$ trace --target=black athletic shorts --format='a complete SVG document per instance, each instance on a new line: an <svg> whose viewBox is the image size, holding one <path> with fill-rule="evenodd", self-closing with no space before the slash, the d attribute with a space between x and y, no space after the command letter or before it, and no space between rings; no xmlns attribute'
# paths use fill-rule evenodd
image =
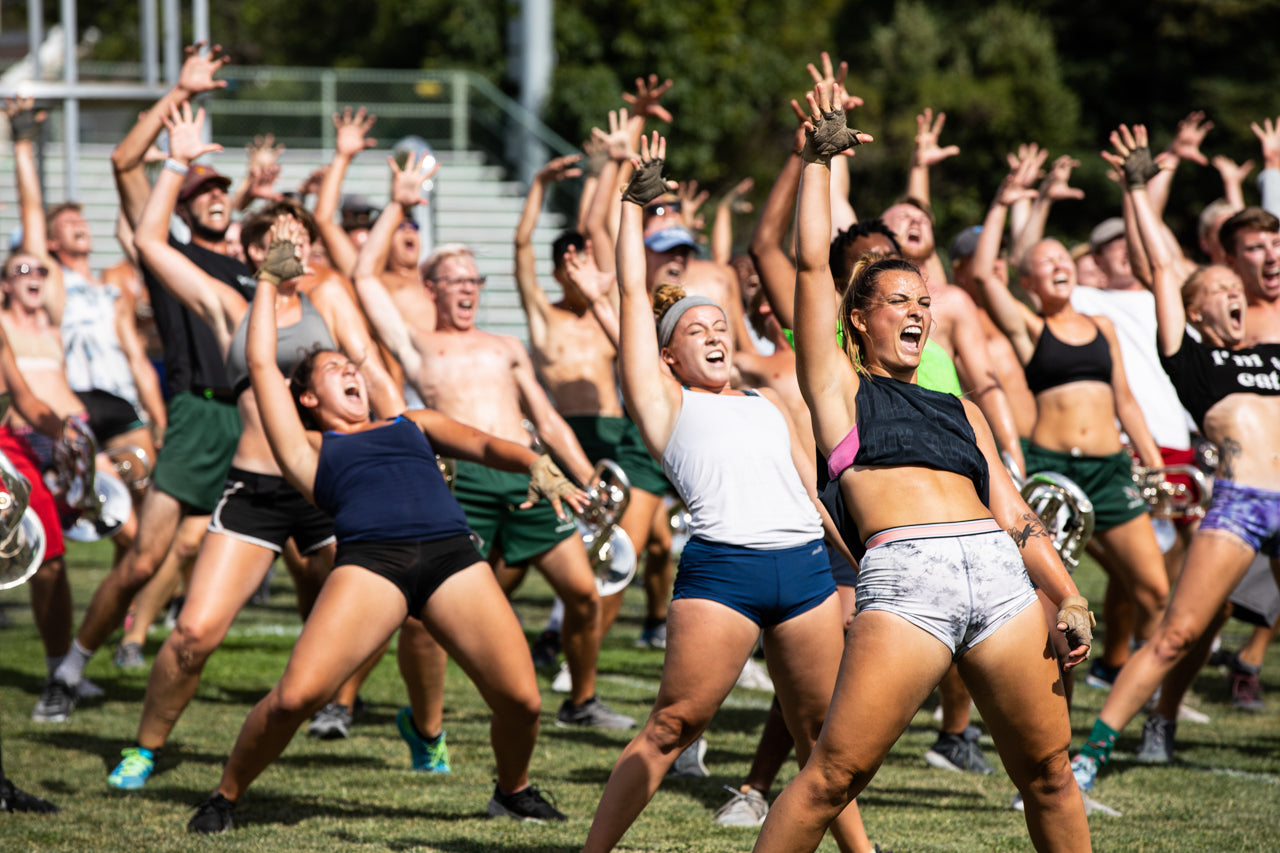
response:
<svg viewBox="0 0 1280 853"><path fill-rule="evenodd" d="M335 540L332 521L329 516L309 502L282 477L251 472L233 467L228 472L222 496L213 510L208 527L209 531L222 534L281 553L287 540L292 537L302 555L310 554Z"/></svg>
<svg viewBox="0 0 1280 853"><path fill-rule="evenodd" d="M103 442L145 426L138 410L127 400L103 390L93 389L83 392L75 392L88 413L90 426L98 442Z"/></svg>
<svg viewBox="0 0 1280 853"><path fill-rule="evenodd" d="M419 541L355 541L339 543L334 563L335 568L345 565L359 566L392 582L405 597L409 615L419 617L431 595L450 577L483 560L469 535L463 534L435 540Z"/></svg>

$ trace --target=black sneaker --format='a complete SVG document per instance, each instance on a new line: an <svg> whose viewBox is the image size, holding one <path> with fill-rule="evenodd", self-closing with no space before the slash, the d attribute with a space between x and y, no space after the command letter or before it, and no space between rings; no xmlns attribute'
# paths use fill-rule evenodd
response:
<svg viewBox="0 0 1280 853"><path fill-rule="evenodd" d="M219 793L215 793L197 806L195 814L188 823L188 830L193 833L204 834L218 834L226 832L232 828L233 824L231 814L236 804Z"/></svg>
<svg viewBox="0 0 1280 853"><path fill-rule="evenodd" d="M568 698L563 702L556 716L556 725L563 727L573 726L602 729L628 729L635 726L634 718L616 712L597 698L593 696L580 705L574 705Z"/></svg>
<svg viewBox="0 0 1280 853"><path fill-rule="evenodd" d="M542 822L547 821L564 822L568 818L552 804L545 799L539 789L530 785L519 791L509 794L503 793L495 783L494 793L487 806L487 813L492 817L506 816L518 820L529 822Z"/></svg>
<svg viewBox="0 0 1280 853"><path fill-rule="evenodd" d="M334 702L330 702L314 714L308 729L308 736L325 740L349 738L349 730L353 721L353 712L345 705Z"/></svg>
<svg viewBox="0 0 1280 853"><path fill-rule="evenodd" d="M976 738L976 729L972 735L968 730L962 734L940 732L937 741L925 754L925 760L931 766L941 769L985 775L993 773L993 769L983 754Z"/></svg>
<svg viewBox="0 0 1280 853"><path fill-rule="evenodd" d="M559 632L543 631L535 641L530 652L536 669L550 669L556 667L561 647L561 640Z"/></svg>
<svg viewBox="0 0 1280 853"><path fill-rule="evenodd" d="M32 720L38 722L63 722L70 718L76 699L76 690L65 682L51 677L45 684L40 697L32 713Z"/></svg>
<svg viewBox="0 0 1280 853"><path fill-rule="evenodd" d="M0 812L58 813L60 810L57 806L42 798L25 792L15 786L8 779L0 779Z"/></svg>

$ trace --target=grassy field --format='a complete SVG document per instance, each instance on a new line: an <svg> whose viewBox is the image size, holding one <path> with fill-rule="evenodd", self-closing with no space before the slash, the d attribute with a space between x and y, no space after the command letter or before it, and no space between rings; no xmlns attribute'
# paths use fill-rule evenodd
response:
<svg viewBox="0 0 1280 853"><path fill-rule="evenodd" d="M104 650L90 664L87 674L107 690L107 701L81 707L67 724L35 724L28 719L46 673L23 589L0 593L10 626L0 632L0 707L5 771L23 787L56 801L64 810L60 816L0 815L0 851L254 851L411 850L477 853L484 851L573 851L581 845L612 763L628 738L627 733L568 731L552 724L560 700L544 677L543 727L531 770L535 783L551 793L571 819L564 825L532 826L486 819L483 811L493 785L486 710L466 678L451 666L447 687L446 724L454 773L446 778L414 774L394 726L394 714L405 699L393 659L382 661L361 693L370 706L346 741L318 742L301 735L245 796L236 813L237 829L220 839L191 838L184 829L192 807L215 787L226 755L249 708L278 678L298 628L291 586L277 579L268 605L247 608L205 671L203 682L146 789L128 794L107 789L105 777L135 732L147 674L117 670ZM1102 777L1095 797L1125 814L1119 819L1096 815L1089 820L1096 851L1280 851L1280 655L1273 644L1263 679L1269 693L1267 713L1249 716L1230 707L1226 679L1213 670L1201 674L1192 701L1213 719L1209 725L1183 723L1178 731L1179 765L1153 769L1130 762L1141 725L1134 723L1122 735L1112 769ZM935 736L931 701L918 715L860 801L872 838L893 851L990 851L1031 849L1022 816L1008 808L1015 789L1001 770L985 779L929 769L921 757ZM765 693L736 690L711 724L708 779L668 779L619 849L710 852L750 850L756 831L715 827L709 814L727 798L721 786L739 784L748 767L769 699ZM618 624L600 656L600 694L617 709L643 719L655 692L662 654L633 648L643 596L632 588ZM75 602L82 609L107 566L103 546L76 546L70 554ZM530 636L537 632L551 603L542 580L530 575L515 603ZM1105 695L1080 686L1072 719L1078 747ZM1092 601L1101 601L1101 575L1087 564L1077 578ZM1225 642L1237 646L1248 627L1232 621ZM145 650L150 661L165 632L155 630ZM778 786L795 774L789 765Z"/></svg>

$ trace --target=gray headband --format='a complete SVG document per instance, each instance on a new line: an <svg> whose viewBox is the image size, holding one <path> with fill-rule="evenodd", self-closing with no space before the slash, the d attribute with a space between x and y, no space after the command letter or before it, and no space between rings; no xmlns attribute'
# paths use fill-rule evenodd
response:
<svg viewBox="0 0 1280 853"><path fill-rule="evenodd" d="M657 331L660 347L667 347L681 317L691 308L702 306L716 307L724 315L724 310L713 300L703 296L694 295L684 297L671 305L662 316L658 323Z"/></svg>

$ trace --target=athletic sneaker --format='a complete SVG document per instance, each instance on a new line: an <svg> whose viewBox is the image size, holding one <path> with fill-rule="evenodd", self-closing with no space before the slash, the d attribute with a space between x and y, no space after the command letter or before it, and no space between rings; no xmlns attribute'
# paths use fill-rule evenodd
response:
<svg viewBox="0 0 1280 853"><path fill-rule="evenodd" d="M314 714L308 729L308 736L325 740L349 738L349 729L353 720L352 711L348 706L334 702L330 702Z"/></svg>
<svg viewBox="0 0 1280 853"><path fill-rule="evenodd" d="M40 797L28 793L14 786L12 782L6 779L0 779L0 812L58 813L60 809L52 803Z"/></svg>
<svg viewBox="0 0 1280 853"><path fill-rule="evenodd" d="M487 806L487 813L492 817L506 816L515 819L528 822L538 822L549 821L564 822L568 818L552 804L545 799L538 788L531 786L510 794L502 792L495 783L494 793Z"/></svg>
<svg viewBox="0 0 1280 853"><path fill-rule="evenodd" d="M1261 711L1265 709L1262 687L1258 673L1234 669L1231 673L1231 700L1234 707L1247 711Z"/></svg>
<svg viewBox="0 0 1280 853"><path fill-rule="evenodd" d="M201 834L218 834L227 832L233 827L232 814L235 804L219 793L215 793L196 807L196 813L189 821L187 827L190 832Z"/></svg>
<svg viewBox="0 0 1280 853"><path fill-rule="evenodd" d="M703 761L707 750L707 742L701 734L698 738L682 751L668 772L667 776L690 778L704 778L710 775Z"/></svg>
<svg viewBox="0 0 1280 853"><path fill-rule="evenodd" d="M122 669L141 669L146 667L146 662L143 653L142 645L134 642L121 642L116 648L113 658L115 665Z"/></svg>
<svg viewBox="0 0 1280 853"><path fill-rule="evenodd" d="M993 768L983 754L978 742L978 729L971 727L961 734L940 732L934 744L925 754L925 760L930 766L940 769L986 775L993 773Z"/></svg>
<svg viewBox="0 0 1280 853"><path fill-rule="evenodd" d="M542 669L549 669L556 666L561 646L560 633L551 631L543 631L535 641L530 652L535 668Z"/></svg>
<svg viewBox="0 0 1280 853"><path fill-rule="evenodd" d="M1135 755L1136 761L1146 764L1172 764L1177 723L1157 715L1151 715L1143 724L1141 744Z"/></svg>
<svg viewBox="0 0 1280 853"><path fill-rule="evenodd" d="M717 810L713 816L714 823L722 826L743 827L754 827L762 825L768 813L769 807L765 796L759 791L748 786L741 790L723 786L732 793L732 798Z"/></svg>
<svg viewBox="0 0 1280 853"><path fill-rule="evenodd" d="M1093 661L1084 679L1086 685L1097 689L1110 690L1118 674L1120 667L1112 667L1099 659Z"/></svg>
<svg viewBox="0 0 1280 853"><path fill-rule="evenodd" d="M40 697L32 713L32 720L38 722L64 722L70 717L76 701L76 690L65 682L51 677L45 684Z"/></svg>
<svg viewBox="0 0 1280 853"><path fill-rule="evenodd" d="M572 679L567 662L562 662L555 676L552 681L551 688L553 692L563 694L568 694L572 692Z"/></svg>
<svg viewBox="0 0 1280 853"><path fill-rule="evenodd" d="M77 703L81 701L90 701L105 698L105 690L101 687L87 678L82 676L74 688Z"/></svg>
<svg viewBox="0 0 1280 853"><path fill-rule="evenodd" d="M442 774L451 773L445 734L443 730L434 744L419 733L412 720L411 707L402 707L396 715L396 723L399 734L409 747L411 755L411 765L414 770Z"/></svg>
<svg viewBox="0 0 1280 853"><path fill-rule="evenodd" d="M752 658L748 658L741 672L736 681L736 686L744 689L773 692L774 686L766 668Z"/></svg>
<svg viewBox="0 0 1280 853"><path fill-rule="evenodd" d="M115 789L134 790L142 788L154 771L155 765L155 759L153 751L138 747L131 747L122 751L123 759L108 776L108 784Z"/></svg>
<svg viewBox="0 0 1280 853"><path fill-rule="evenodd" d="M635 720L631 717L616 712L594 696L577 706L567 699L562 704L556 716L556 725L563 727L577 726L604 729L628 729L635 726Z"/></svg>
<svg viewBox="0 0 1280 853"><path fill-rule="evenodd" d="M666 622L662 621L655 625L643 628L641 634L634 643L636 648L666 649L667 629Z"/></svg>
<svg viewBox="0 0 1280 853"><path fill-rule="evenodd" d="M1072 759L1071 764L1072 773L1079 788L1083 793L1093 790L1099 768L1095 759L1082 753Z"/></svg>

